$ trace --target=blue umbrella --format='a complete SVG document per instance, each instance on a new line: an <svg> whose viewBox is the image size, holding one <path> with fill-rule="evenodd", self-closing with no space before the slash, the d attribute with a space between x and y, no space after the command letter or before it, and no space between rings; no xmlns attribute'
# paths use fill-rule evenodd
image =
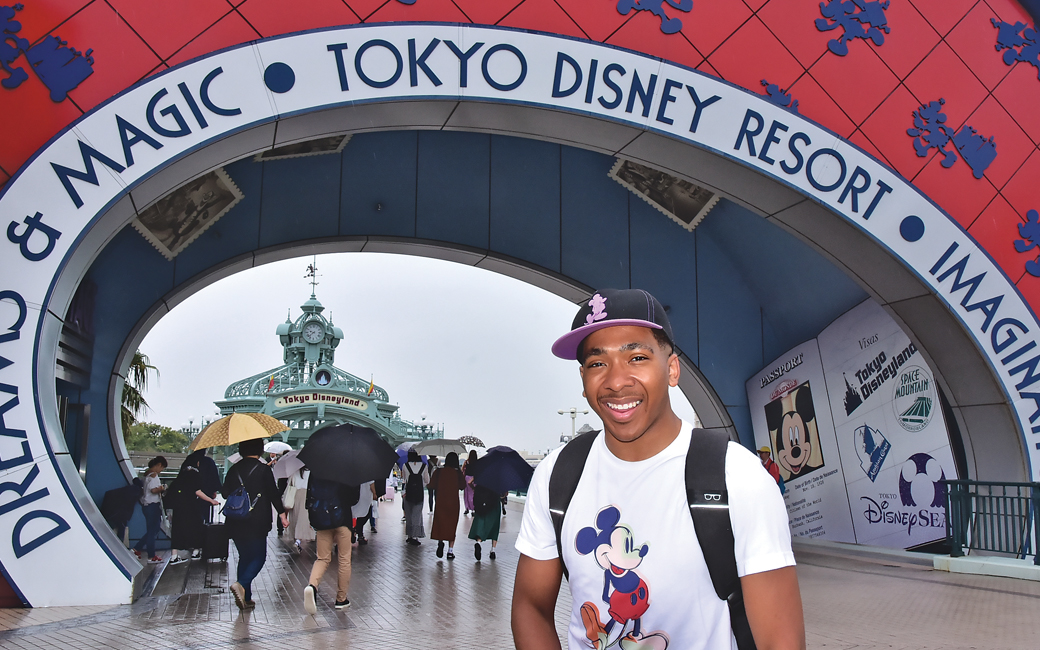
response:
<svg viewBox="0 0 1040 650"><path fill-rule="evenodd" d="M408 451L417 443L413 442L405 442L398 446L396 450L398 457L396 464L401 468L407 461ZM425 455L421 455L422 463L427 463L429 458Z"/></svg>
<svg viewBox="0 0 1040 650"><path fill-rule="evenodd" d="M534 470L515 450L504 446L498 446L492 448L482 457L467 466L467 474L473 476L477 484L494 491L499 494L514 490L526 490L530 483Z"/></svg>

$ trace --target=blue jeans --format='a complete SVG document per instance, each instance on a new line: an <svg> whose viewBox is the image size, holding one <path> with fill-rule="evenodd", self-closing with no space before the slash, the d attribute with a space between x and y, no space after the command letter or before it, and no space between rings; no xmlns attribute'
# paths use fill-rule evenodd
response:
<svg viewBox="0 0 1040 650"><path fill-rule="evenodd" d="M244 589L245 597L247 601L252 599L251 584L262 568L266 560L266 537L246 537L234 537L234 542L239 554L239 559L237 569L237 581Z"/></svg>
<svg viewBox="0 0 1040 650"><path fill-rule="evenodd" d="M146 531L144 535L134 547L135 550L140 551L147 549L148 558L155 557L155 540L160 530L161 518L161 503L157 502L142 506L142 512L145 518L146 524Z"/></svg>

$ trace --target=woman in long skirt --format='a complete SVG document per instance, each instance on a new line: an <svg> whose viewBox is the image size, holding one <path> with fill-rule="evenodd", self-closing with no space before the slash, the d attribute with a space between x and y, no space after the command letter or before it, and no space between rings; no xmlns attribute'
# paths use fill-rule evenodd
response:
<svg viewBox="0 0 1040 650"><path fill-rule="evenodd" d="M421 457L415 452L409 449L408 460L402 468L402 476L405 486L403 502L406 524L406 542L412 545L420 545L419 538L425 537L425 533L422 519L425 496L425 489L429 482L429 475L426 464L422 462Z"/></svg>
<svg viewBox="0 0 1040 650"><path fill-rule="evenodd" d="M438 558L443 557L445 541L448 545L447 560L455 559L453 548L459 521L459 493L464 487L465 483L463 475L458 467L458 455L452 452L446 455L444 466L435 470L431 479L431 484L434 488L436 495L431 539L438 540L438 545L436 554Z"/></svg>
<svg viewBox="0 0 1040 650"><path fill-rule="evenodd" d="M294 544L297 552L302 552L302 542L316 540L316 534L310 523L308 511L305 505L310 471L302 467L290 480L290 484L296 484L296 493L289 514L290 523L289 530L294 539Z"/></svg>
<svg viewBox="0 0 1040 650"><path fill-rule="evenodd" d="M464 514L469 514L474 511L474 480L472 476L466 475L467 468L477 460L477 454L475 450L471 450L466 461L463 463L462 472L465 478L465 488L463 494L463 499L465 511Z"/></svg>
<svg viewBox="0 0 1040 650"><path fill-rule="evenodd" d="M501 495L477 483L475 489L475 514L469 532L469 538L475 541L474 556L477 561L481 561L481 541L492 540L492 549L489 555L489 559L496 560L496 549L500 528L500 520L499 507Z"/></svg>

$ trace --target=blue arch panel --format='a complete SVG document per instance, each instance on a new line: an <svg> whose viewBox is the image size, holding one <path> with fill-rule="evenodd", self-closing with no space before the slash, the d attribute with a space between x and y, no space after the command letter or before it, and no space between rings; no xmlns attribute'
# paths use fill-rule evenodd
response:
<svg viewBox="0 0 1040 650"><path fill-rule="evenodd" d="M108 380L132 325L168 293L205 270L262 247L319 237L368 235L424 238L509 256L595 287L643 287L667 304L679 347L699 366L727 407L745 444L751 444L751 428L743 382L777 354L817 334L831 320L865 297L863 291L820 255L783 230L732 202L722 200L694 232L689 232L607 176L616 159L598 153L537 141L462 132L390 132L355 135L342 153L266 162L244 159L224 167L245 198L172 261L166 260L138 233L128 226L101 252L88 275L98 286L92 380L83 398L92 405L87 485L95 499L124 482L109 443L107 416ZM787 283L791 277L812 277L812 285Z"/></svg>

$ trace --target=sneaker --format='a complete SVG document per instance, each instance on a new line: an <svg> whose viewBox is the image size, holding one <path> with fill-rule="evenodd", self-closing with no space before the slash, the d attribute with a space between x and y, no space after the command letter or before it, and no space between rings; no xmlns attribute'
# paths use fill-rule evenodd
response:
<svg viewBox="0 0 1040 650"><path fill-rule="evenodd" d="M370 527L371 534L372 533L376 533L378 532L375 526L374 525Z"/></svg>
<svg viewBox="0 0 1040 650"><path fill-rule="evenodd" d="M496 553L493 549L489 554L489 559L491 560L495 560L496 558Z"/></svg>
<svg viewBox="0 0 1040 650"><path fill-rule="evenodd" d="M334 607L338 610L342 610L347 608L351 605L349 599L346 599L342 601L336 601Z"/></svg>
<svg viewBox="0 0 1040 650"><path fill-rule="evenodd" d="M450 549L445 557L449 560L451 560L455 559L455 554Z"/></svg>
<svg viewBox="0 0 1040 650"><path fill-rule="evenodd" d="M474 552L474 556L477 562L481 560L481 547L479 543L475 543Z"/></svg>
<svg viewBox="0 0 1040 650"><path fill-rule="evenodd" d="M316 586L308 584L304 589L304 607L306 612L311 615L317 615L316 600Z"/></svg>
<svg viewBox="0 0 1040 650"><path fill-rule="evenodd" d="M246 601L244 587L236 581L229 588L239 609L245 609L247 600Z"/></svg>
<svg viewBox="0 0 1040 650"><path fill-rule="evenodd" d="M356 532L357 531L352 531L351 534L351 544L354 544L358 542L358 536Z"/></svg>
<svg viewBox="0 0 1040 650"><path fill-rule="evenodd" d="M252 600L247 600L244 604L243 610L251 610L255 609L256 605L256 602Z"/></svg>
<svg viewBox="0 0 1040 650"><path fill-rule="evenodd" d="M162 563L163 559L156 555L151 557L148 561L153 564Z"/></svg>
<svg viewBox="0 0 1040 650"><path fill-rule="evenodd" d="M444 549L444 542L439 540L436 552L436 557L440 558L443 557Z"/></svg>
<svg viewBox="0 0 1040 650"><path fill-rule="evenodd" d="M132 551L138 559L142 559L142 552L136 549L132 549Z"/></svg>
<svg viewBox="0 0 1040 650"><path fill-rule="evenodd" d="M191 555L191 559L200 559L202 554L200 549L197 549L193 551Z"/></svg>
<svg viewBox="0 0 1040 650"><path fill-rule="evenodd" d="M367 545L368 543L368 539L363 536L359 536L358 539L358 544L361 545Z"/></svg>
<svg viewBox="0 0 1040 650"><path fill-rule="evenodd" d="M302 544L301 540L295 540L294 546L295 546L296 551L298 554L302 553Z"/></svg>
<svg viewBox="0 0 1040 650"><path fill-rule="evenodd" d="M176 565L188 562L189 558L178 556L172 558L168 565Z"/></svg>

